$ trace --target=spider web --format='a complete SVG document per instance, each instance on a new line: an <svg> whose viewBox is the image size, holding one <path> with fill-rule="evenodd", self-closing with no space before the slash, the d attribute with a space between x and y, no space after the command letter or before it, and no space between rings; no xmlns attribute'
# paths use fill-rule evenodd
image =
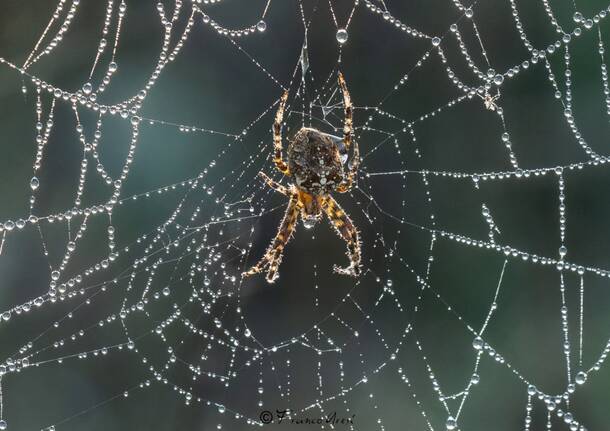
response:
<svg viewBox="0 0 610 431"><path fill-rule="evenodd" d="M0 61L3 143L0 225L0 429L248 429L262 425L264 411L288 410L287 429L305 429L304 419L349 418L346 423L321 422L321 429L599 429L606 423L608 334L607 206L603 197L609 178L604 138L610 113L610 93L604 49L607 44L609 7L600 2L509 1L465 4L457 0L425 2L252 1L134 2L60 0L56 6L8 4ZM331 273L333 264L346 265L345 245L325 222L308 231L301 224L285 253L278 282L270 287L261 276L242 280L240 274L259 259L277 229L287 199L265 186L256 174L261 170L286 186L290 182L273 168L271 126L281 92L290 89L284 129L285 141L304 125L340 136L343 125L342 98L335 78L343 71L354 103L355 135L363 158L356 186L346 195L335 196L360 230L363 243L363 276L355 279Z"/></svg>

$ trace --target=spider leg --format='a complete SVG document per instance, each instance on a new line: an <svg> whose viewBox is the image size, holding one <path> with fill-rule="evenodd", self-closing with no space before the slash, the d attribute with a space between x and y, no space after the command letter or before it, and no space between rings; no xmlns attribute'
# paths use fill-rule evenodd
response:
<svg viewBox="0 0 610 431"><path fill-rule="evenodd" d="M349 149L352 143L353 127L353 109L350 96L342 73L339 73L339 84L342 90L344 99L344 113L345 117L344 124L344 136L343 141L346 149ZM354 141L354 147L352 157L349 163L349 170L346 176L337 187L337 192L344 193L350 190L358 171L360 162L359 149L358 143Z"/></svg>
<svg viewBox="0 0 610 431"><path fill-rule="evenodd" d="M283 94L280 100L278 110L276 113L275 120L273 126L274 152L274 156L273 160L278 170L285 175L289 175L289 168L283 158L282 151L282 138L281 129L283 118L286 101L288 97L288 89Z"/></svg>
<svg viewBox="0 0 610 431"><path fill-rule="evenodd" d="M339 72L338 79L339 85L342 91L344 100L344 135L343 140L346 150L351 146L353 129L353 109L349 92L344 78L341 72Z"/></svg>
<svg viewBox="0 0 610 431"><path fill-rule="evenodd" d="M267 175L263 172L262 171L258 173L263 179L268 186L273 189L280 193L285 194L283 195L289 196L290 194L289 190L285 187L273 180Z"/></svg>
<svg viewBox="0 0 610 431"><path fill-rule="evenodd" d="M275 237L264 256L259 261L259 262L246 272L242 273L242 277L247 277L262 272L267 268L267 274L266 278L269 283L273 283L278 277L277 272L283 256L283 250L286 244L290 241L295 229L300 211L298 198L298 194L292 194L286 212Z"/></svg>
<svg viewBox="0 0 610 431"><path fill-rule="evenodd" d="M354 151L351 159L349 163L350 168L347 174L341 182L337 186L336 191L340 193L348 192L352 188L353 184L358 172L360 162L359 151L357 141L354 144Z"/></svg>
<svg viewBox="0 0 610 431"><path fill-rule="evenodd" d="M355 276L359 276L361 272L361 249L358 232L351 220L348 216L335 200L329 196L326 201L324 206L324 210L329 220L340 237L347 243L348 253L347 253L350 260L350 265L344 269L334 265L334 271L341 274Z"/></svg>

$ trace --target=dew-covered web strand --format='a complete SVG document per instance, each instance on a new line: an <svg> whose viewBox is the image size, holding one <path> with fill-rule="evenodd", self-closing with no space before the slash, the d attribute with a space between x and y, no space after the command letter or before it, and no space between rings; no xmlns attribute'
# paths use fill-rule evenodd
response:
<svg viewBox="0 0 610 431"><path fill-rule="evenodd" d="M2 321L58 301L82 301L53 325L4 361L0 368L0 379L30 366L40 366L51 362L69 366L68 359L104 356L116 350L132 351L149 363L162 363L161 369L150 366L151 378L48 427L52 428L139 389L155 388L155 380L172 387L187 404L204 403L218 410L219 415L231 412L236 419L252 425L259 421L223 404L194 395L188 385L171 381L165 369L188 364L172 352L190 335L210 336L183 317L176 310L184 310L185 314L192 303L189 299L173 308L168 305L163 324L141 334L132 334L128 324L130 313L140 313L152 320L147 301L172 300L171 286L186 282L194 292L191 298L205 309L204 295L215 301L220 297L214 291L214 281L203 280L203 289L196 280L199 276L179 273L179 266L195 255L190 271L203 254L214 253L203 272L225 277L219 286L234 285L238 293L225 295L236 300L211 311L220 336L214 341L219 346L234 346L228 369L240 375L258 367L234 364L241 349L258 365L260 407L265 386L276 386L280 393L292 385L290 376L298 372L288 367L280 372L274 359L276 352L296 352L301 345L320 355L339 354L341 357L343 349L355 344L362 350L356 327L369 327L378 336L386 359L373 363L360 353L359 366L364 376L347 378L341 370L340 386L327 389L320 361L314 378L319 398L295 411L325 410L329 402L344 398L386 369L396 368L430 430L435 428L404 367L400 367L400 352L409 336L428 372L431 387L436 388L439 401L448 415L444 427L451 430L458 427L460 415L473 388L482 378L477 373L483 356L507 367L527 388L525 427L529 430L536 397L547 406L549 423L554 416L562 417L573 429L583 429L568 410L565 413L557 407L564 402L569 409L570 395L600 368L609 352L608 343L591 369L583 369L584 275L608 277L608 270L566 261L564 204L565 172L606 165L608 158L599 155L587 143L573 118L571 71L572 59L569 46L582 30L578 27L565 34L547 1L542 0L550 23L564 36L545 50L536 50L525 33L516 1L510 0L514 23L531 58L503 73L494 72L474 18L476 4L466 7L456 0L452 2L463 14L441 36L427 35L402 23L393 16L391 6L383 2L355 1L347 19L336 16L332 1L327 2L337 31L337 43L348 44L349 25L356 8L366 8L372 15L366 19L378 19L376 16L414 39L427 39L432 44L376 106L356 106L357 111L370 116L362 125L356 125L357 138L381 134L380 141L366 142L360 184L348 195L365 197L365 202L355 204L376 235L370 240L382 248L388 259L387 274L377 274L365 263L365 276L358 280L333 310L303 333L266 347L251 332L242 313L237 328L226 329L223 320L232 307L240 308L242 281L222 266L236 262L242 269L250 256L250 245L243 247L243 239L251 243L258 221L283 207L270 204L272 193L262 183L250 182L239 195L234 186L261 169L272 172L270 139L259 141L253 156L245 158L235 172L227 173L213 184L207 184L207 172L194 178L129 197L120 197L128 171L118 178L110 178L96 152L104 118L110 113L132 123L132 137L130 144L132 154L142 126L170 127L182 133L201 133L229 137L229 142L243 142L249 138L247 133L256 123L268 121L278 102L262 110L259 116L239 132L169 122L138 115L143 101L167 65L180 54L192 28L199 23L217 30L219 37L226 37L257 73L280 89L291 88L303 71L297 92L301 98L301 111L297 103L288 107L287 122L300 115L302 124L320 122L340 131L339 100L333 74L339 66L340 50L336 69L316 89L317 82L306 78L308 68L313 67L303 53L308 51L306 38L300 51L291 78L285 88L263 63L244 49L236 39L265 32L268 24L263 19L272 5L268 0L260 17L244 28L230 29L212 18L213 1L194 1L187 24L181 31L175 28L185 3L178 1L168 16L162 3L156 5L165 34L159 61L140 93L111 105L100 105L95 96L111 84L111 78L118 68L115 57L127 4L109 1L89 80L101 62L116 10L112 60L107 65L107 73L97 87L88 81L76 92L62 90L28 73L30 66L53 54L55 47L69 34L68 31L82 6L78 0L73 0L64 13L65 0L62 0L22 67L0 58L0 64L7 65L31 81L37 92L38 152L33 173L42 164L45 147L49 142L55 103L72 104L76 129L86 151L97 162L97 171L113 192L113 199L89 208L80 207L87 164L83 163L73 209L46 216L35 216L35 192L40 186L36 174L30 181L32 192L29 216L2 222L2 248L7 240L31 225L39 231L45 254L48 255L41 227L46 223L65 223L72 239L72 225L78 226L74 238L68 244L59 269L51 268L50 292L2 312ZM568 379L565 393L555 396L541 392L481 337L498 307L499 289L509 260L528 261L531 265L555 266L559 270L562 332ZM475 193L481 181L493 182L519 178L522 181L556 173L559 188L560 241L559 258L540 256L502 244L500 227L496 225L490 210L483 202L482 214L489 227L489 240L480 240L436 227L429 177L439 177L448 181L471 180ZM520 169L501 107L500 91L505 81L540 63L544 65L574 139L590 159L558 167ZM475 173L409 169L402 138L413 145L416 158L422 152L417 139L417 126L438 115L447 114L455 105L480 97L484 109L494 110L501 120L501 140L507 149L512 171ZM390 347L385 340L387 334L376 325L375 310L388 300L401 315L409 307L417 314L422 309L422 298L429 295L472 334L475 353L473 372L463 391L446 396L425 353L425 343L416 333L416 322L403 320L400 326L404 329L398 342ZM478 332L430 284L435 245L441 238L465 246L485 249L505 257L492 303ZM63 270L72 254L78 253L78 240L99 215L108 214L109 244L119 235L112 224L112 213L117 208L185 187L187 189L171 216L156 229L143 234L133 244L117 249L110 247L109 256L64 282ZM125 332L125 342L46 360L35 358L50 349L60 352L68 337L61 337L62 321L78 319L82 311L100 295L121 288L121 281L128 281L120 311L114 310L98 323L89 324L78 331L78 338L119 320ZM446 67L449 80L464 94L439 106L435 110L409 121L396 113L389 113L381 107L402 87L408 88L409 77L436 54ZM425 190L429 226L409 220L403 200L401 214L389 213L375 198L374 179L380 175L406 182L407 174L419 177ZM425 274L420 274L401 255L401 244L375 229L373 221L382 216L399 226L410 226L430 234L429 249L422 251L429 257ZM580 274L578 371L571 370L565 270ZM459 52L481 83L479 87L470 87L451 68L443 52L444 38L453 33L462 51ZM403 304L397 296L389 269L395 259L411 273L420 290L415 303ZM606 18L606 10L589 19L576 11L574 21L590 31L596 25L604 91L609 88L599 23ZM366 166L367 159L377 151L395 151L402 169L397 171L372 172ZM372 310L365 310L354 295L373 276L381 287ZM166 359L150 358L138 346L148 336L158 336L170 350ZM149 275L144 284L135 278L162 265L173 265L170 281L164 286L154 286L155 276ZM79 108L99 113L98 126L89 142L80 123ZM229 224L237 224L242 232L223 241L209 241L207 235ZM563 52L565 66L565 89L553 72L548 57ZM479 44L468 48L457 26L471 24ZM122 270L114 260L143 245L144 252ZM168 339L162 329L181 322L189 329L181 338ZM332 342L324 324L347 329L349 335L338 343ZM104 272L119 271L107 281L86 286L86 278ZM399 122L395 130L385 130L372 124L382 118ZM342 315L343 307L358 310L361 319L355 323ZM265 360L273 364L275 384L265 383ZM478 48L487 68L486 72L473 62L471 53ZM7 428L0 381L0 427ZM141 290L139 303L129 304L129 293L134 289ZM43 102L47 94L52 98L44 125ZM303 4L299 2L306 37L312 21L306 22ZM230 143L214 160L215 165L234 148ZM184 202L194 199L199 203L189 216ZM57 331L57 338L46 345L40 345L43 337ZM235 375L211 376L227 385ZM201 207L211 207L209 218L202 223ZM177 235L166 244L165 238L169 228ZM240 216L240 205L248 204L248 215ZM384 429L383 413L378 413L378 429ZM460 399L458 409L452 408L448 401ZM174 246L177 255L162 256ZM218 420L230 427L227 415ZM216 354L212 343L205 353ZM59 30L54 29L56 21L63 19ZM172 48L173 33L180 35ZM190 368L194 378L201 371ZM313 102L306 106L305 95ZM376 400L370 403L379 412ZM322 109L323 118L314 113ZM342 370L343 363L338 361L337 368Z"/></svg>

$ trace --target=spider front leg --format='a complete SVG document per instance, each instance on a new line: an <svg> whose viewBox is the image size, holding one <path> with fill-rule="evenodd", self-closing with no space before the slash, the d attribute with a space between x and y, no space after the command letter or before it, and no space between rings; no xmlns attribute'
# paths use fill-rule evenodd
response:
<svg viewBox="0 0 610 431"><path fill-rule="evenodd" d="M324 210L329 220L339 235L347 244L348 252L348 256L350 260L350 265L344 269L334 265L334 271L341 274L355 276L359 276L361 272L361 249L358 232L351 220L335 200L329 196L324 206Z"/></svg>
<svg viewBox="0 0 610 431"><path fill-rule="evenodd" d="M285 214L275 238L269 247L265 255L248 271L243 273L241 277L247 277L262 272L267 268L267 274L266 278L267 282L272 283L279 277L277 272L283 256L283 250L286 244L290 241L295 229L300 211L299 203L297 194L292 194Z"/></svg>
<svg viewBox="0 0 610 431"><path fill-rule="evenodd" d="M289 175L289 168L283 158L282 151L282 138L281 129L285 106L288 96L288 90L286 90L280 100L278 110L276 113L275 120L273 126L274 152L274 156L273 160L276 165L277 169L285 175Z"/></svg>

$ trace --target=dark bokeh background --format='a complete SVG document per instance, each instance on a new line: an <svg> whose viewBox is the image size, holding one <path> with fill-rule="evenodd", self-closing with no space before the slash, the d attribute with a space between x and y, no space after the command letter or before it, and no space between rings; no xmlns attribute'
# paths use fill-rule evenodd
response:
<svg viewBox="0 0 610 431"><path fill-rule="evenodd" d="M425 276L430 238L431 214L436 228L484 240L488 236L480 205L485 202L501 232L497 242L556 259L560 242L556 175L485 182L476 190L470 180L431 176L427 186L420 175L366 177L366 173L401 169L470 172L510 170L499 118L474 97L415 125L416 144L403 132L388 140L387 132L399 132L404 125L362 107L375 106L391 92L381 108L409 122L459 96L437 54L415 69L416 62L432 47L429 41L410 37L362 7L357 7L340 60L356 106L355 125L360 128L371 114L370 130L358 130L364 160L359 191L338 198L361 229L367 274L357 283L331 273L332 263L345 263L344 246L324 224L307 234L301 226L286 253L279 282L271 288L257 278L236 289L216 261L209 266L212 287L222 293L206 315L193 304L183 312L212 334L216 316L227 329L246 323L262 347L288 340L319 324L325 335L346 346L343 355L318 355L298 345L269 355L249 369L237 355L239 375L227 389L215 379L190 380L188 373L175 366L165 377L199 397L256 419L261 398L266 409L299 408L339 391L339 361L343 361L346 388L368 375L368 383L357 387L345 398L324 406L329 411L356 413L356 430L377 429L379 417L387 430L427 430L421 409L435 429L444 429L447 416L431 386L426 365L431 366L446 395L461 391L471 376L475 356L469 324L477 331L487 316L505 256L442 239L436 241L428 289L422 295L414 273ZM162 367L169 356L164 346L144 338L137 343L139 355L126 349L103 356L46 363L3 378L4 416L11 430L39 429L52 424L67 430L195 430L252 428L204 402L185 407L183 395L153 380L148 366ZM249 59L253 58L284 86L290 83L304 40L298 1L274 1L269 9L266 32L236 41L243 51L198 20L180 56L168 65L145 100L142 116L236 135L276 101L283 90ZM267 157L273 108L240 140L217 134L182 132L172 126L142 124L135 161L121 196L127 197L195 177L214 160L216 165L202 182L215 190L208 198L201 185L187 197L185 215L200 204L202 225L225 210L213 199L223 196L232 203L254 191L257 209L267 209L263 217L210 228L210 242L238 236L241 248L254 242L246 263L226 251L227 273L235 275L262 254L281 217L282 197L267 193L255 177L260 168L272 173ZM560 312L559 273L553 268L509 258L495 316L484 338L519 373L549 395L564 391L566 379ZM568 127L542 63L503 84L500 102L521 168L549 167L587 160ZM35 89L12 69L0 68L0 220L26 218L35 147ZM566 173L568 261L606 269L610 252L608 170L604 165ZM66 246L66 222L43 225L49 258L42 254L39 232L32 227L7 235L0 261L0 311L47 292L50 266L57 266ZM459 419L460 430L521 430L525 416L526 386L506 367L484 355L479 372L481 383L472 390ZM157 60L162 34L154 2L130 1L117 56L118 70L101 102L112 104L136 94ZM42 216L72 207L82 153L69 104L58 102L53 130L40 174L35 213ZM28 71L58 87L75 92L87 79L103 23L104 2L82 1L77 18L57 50ZM120 281L38 341L36 350L92 326L86 337L70 347L39 353L38 362L124 342L126 334L117 322L96 329L97 321L119 311L124 297L133 305L147 282L145 275L136 282L135 293L125 293L126 280ZM571 45L575 119L588 143L598 154L607 155L607 124L595 27ZM50 2L4 0L0 20L0 56L21 65L56 7ZM530 57L518 38L508 1L477 3L474 15L493 68L502 72ZM311 23L308 43L310 64L306 100L318 91L329 97L334 84L323 85L337 67L338 48L327 1L304 0L304 10ZM120 248L167 220L186 192L182 188L118 207L112 215ZM0 361L4 360L95 292L93 288L83 297L14 317L0 326ZM584 364L587 368L597 359L608 337L610 293L606 279L585 275ZM449 0L385 1L394 16L425 33L442 35L462 15ZM189 270L187 263L175 266L175 277L160 270L151 289L158 290L173 279L171 299L150 307L150 316L126 320L132 338L157 325L203 281L179 282ZM607 422L609 374L604 366L575 395L570 409L589 430L604 429ZM113 176L120 171L129 143L129 121L109 116L104 123L100 155ZM90 220L90 233L70 262L68 273L74 275L105 257L107 216L97 215ZM558 38L540 2L517 0L522 20L534 47L545 47ZM226 0L205 10L228 27L241 27L257 21L265 2ZM165 335L181 358L199 358L208 342L173 327ZM578 345L578 275L565 274L572 346ZM454 39L447 35L442 44L451 67L471 86L483 84L469 74ZM204 369L224 375L231 357L228 349L208 348ZM127 255L110 269L87 281L87 287L116 277L134 261ZM102 203L109 193L93 176L82 206ZM559 23L572 29L572 3L553 4ZM471 26L460 25L472 55L485 70ZM397 310L392 299L375 303L389 279L405 312ZM545 429L546 408L537 400L531 430ZM604 5L602 1L578 1L582 14L590 17ZM352 2L336 1L333 8L340 23L349 15ZM557 77L563 77L563 51L550 56ZM302 123L296 108L287 118L287 135ZM378 373L372 373L402 341L398 357ZM332 311L361 335L357 338L330 315ZM349 291L363 312L341 301ZM90 129L95 117L81 109L82 121ZM407 84L393 92L394 85L411 69ZM312 344L325 345L314 330L307 334ZM290 379L290 400L278 398ZM259 373L264 377L264 396L257 393ZM607 44L610 29L604 21L600 29ZM411 321L414 330L402 340L403 331ZM578 369L576 348L572 349L572 368ZM152 387L139 390L138 384L148 379ZM410 378L410 386L399 380L403 372ZM340 111L330 122L340 127ZM234 312L239 300L242 319ZM118 393L120 398L98 406ZM187 13L176 25L181 30ZM416 225L397 223L395 217ZM167 234L175 240L177 228Z"/></svg>

